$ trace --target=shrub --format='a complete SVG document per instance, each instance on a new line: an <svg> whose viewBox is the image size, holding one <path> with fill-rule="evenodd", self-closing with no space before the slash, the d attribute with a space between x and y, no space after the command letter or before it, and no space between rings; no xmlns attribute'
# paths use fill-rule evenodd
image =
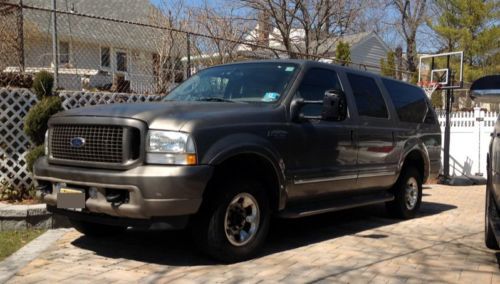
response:
<svg viewBox="0 0 500 284"><path fill-rule="evenodd" d="M44 156L44 145L42 144L31 149L27 155L26 154L26 159L28 170L31 172L33 172L33 166L36 160L41 157Z"/></svg>
<svg viewBox="0 0 500 284"><path fill-rule="evenodd" d="M440 90L436 90L436 91L432 93L431 98L431 102L432 106L436 109L442 109L443 107L443 98L442 93Z"/></svg>
<svg viewBox="0 0 500 284"><path fill-rule="evenodd" d="M35 145L42 145L44 142L44 136L46 131L48 127L47 124L50 117L56 113L62 110L61 99L57 96L53 96L51 97L47 97L43 99L30 109L25 119L24 124L24 131Z"/></svg>
<svg viewBox="0 0 500 284"><path fill-rule="evenodd" d="M34 79L33 85L33 89L37 96L38 100L42 100L44 98L52 95L52 91L54 83L54 79L53 75L46 71L42 71L38 73L37 73Z"/></svg>
<svg viewBox="0 0 500 284"><path fill-rule="evenodd" d="M28 88L32 88L33 82L33 76L29 74L12 73L0 72L0 87L9 87Z"/></svg>
<svg viewBox="0 0 500 284"><path fill-rule="evenodd" d="M20 201L28 199L32 199L35 195L34 187L27 188L23 186L16 188L12 185L5 179L1 179L0 182L0 200L11 201Z"/></svg>

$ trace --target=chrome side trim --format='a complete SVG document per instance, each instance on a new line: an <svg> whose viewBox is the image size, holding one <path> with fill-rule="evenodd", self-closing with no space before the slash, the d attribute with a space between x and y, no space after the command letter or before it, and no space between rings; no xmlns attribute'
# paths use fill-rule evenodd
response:
<svg viewBox="0 0 500 284"><path fill-rule="evenodd" d="M334 181L345 180L356 179L357 177L357 175L346 175L344 176L333 177L323 178L318 178L306 179L294 180L294 184L298 185L299 184L305 184L314 183L327 182Z"/></svg>
<svg viewBox="0 0 500 284"><path fill-rule="evenodd" d="M396 173L391 171L392 172L380 172L372 173L360 174L359 173L358 178L367 178L374 177L391 176L396 175Z"/></svg>

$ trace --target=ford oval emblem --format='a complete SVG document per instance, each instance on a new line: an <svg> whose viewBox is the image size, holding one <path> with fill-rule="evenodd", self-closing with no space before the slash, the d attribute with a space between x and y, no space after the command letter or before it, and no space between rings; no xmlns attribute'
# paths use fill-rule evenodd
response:
<svg viewBox="0 0 500 284"><path fill-rule="evenodd" d="M80 148L84 146L85 144L85 139L80 137L75 137L70 140L70 146L74 148Z"/></svg>

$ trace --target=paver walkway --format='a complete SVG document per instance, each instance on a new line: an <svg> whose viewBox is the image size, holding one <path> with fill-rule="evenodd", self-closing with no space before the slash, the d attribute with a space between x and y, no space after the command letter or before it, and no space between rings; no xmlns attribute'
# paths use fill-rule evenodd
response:
<svg viewBox="0 0 500 284"><path fill-rule="evenodd" d="M400 221L388 218L383 206L374 206L297 220L278 220L274 222L272 232L261 256L250 261L229 265L218 264L196 252L184 232L130 232L120 237L101 240L89 239L73 230L67 233L55 244L11 278L9 283L53 283L57 282L78 283L128 283L132 282L149 283L223 283L227 282L238 283L273 282L282 281L288 283L321 282L378 283L500 283L499 259L500 253L485 249L483 242L484 186L464 187L451 187L434 185L424 188L424 200L419 218L408 221Z"/></svg>

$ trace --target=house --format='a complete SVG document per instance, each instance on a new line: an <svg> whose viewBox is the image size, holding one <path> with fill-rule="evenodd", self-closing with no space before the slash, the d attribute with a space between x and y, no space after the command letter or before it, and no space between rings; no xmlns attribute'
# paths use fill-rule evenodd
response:
<svg viewBox="0 0 500 284"><path fill-rule="evenodd" d="M334 36L326 38L320 41L312 41L310 49L325 59L319 60L324 62L333 63L335 60L337 44L341 41L350 45L350 56L353 63L353 67L357 66L362 69L378 73L380 72L380 60L386 57L390 49L380 37L374 32L360 32L360 33L345 35L338 37ZM259 24L246 36L245 40L260 45L264 45L274 49L285 50L278 28L273 28L270 32L266 32L259 28ZM305 50L304 45L305 34L303 29L291 29L290 35L291 41L298 51ZM252 54L263 57L271 55L272 51L268 50L263 50L257 51L253 48L249 46L240 46L239 50ZM282 52L279 57L287 57Z"/></svg>
<svg viewBox="0 0 500 284"><path fill-rule="evenodd" d="M133 22L151 23L153 15L160 15L154 6L147 0L57 0L57 10L70 13L57 13L57 20L59 81L59 87L66 89L77 90L84 88L100 88L105 89L118 84L120 91L149 92L154 92L158 52L161 47L161 30L145 26L141 26L89 17L79 16L81 14ZM50 11L25 8L23 12L24 24L24 51L25 71L33 73L43 70L53 72L52 37L52 24ZM24 0L24 5L51 9L52 0ZM9 66L2 71L19 71L19 66Z"/></svg>
<svg viewBox="0 0 500 284"><path fill-rule="evenodd" d="M322 59L320 61L331 63L335 63L336 50L337 44L341 41L349 44L351 61L357 64L350 64L355 68L357 67L371 72L380 73L380 62L382 58L386 58L390 49L376 33L372 32L364 32L356 34L346 35L340 37L330 37L323 40L320 43L312 42L316 54L321 54ZM253 59L288 58L287 52L279 52L285 49L278 29L274 27L271 32L266 33L261 30L258 23L255 28L247 33L243 40L251 45L240 44L236 49L232 57L238 60ZM222 55L215 53L191 57L192 61L196 62L196 67L192 71L193 73L204 67L213 58L219 58L226 55ZM292 44L296 47L296 51L299 52L303 49L305 33L303 29L292 29L290 33ZM269 49L263 48L256 48L255 45L269 47ZM185 57L182 61L186 61Z"/></svg>

